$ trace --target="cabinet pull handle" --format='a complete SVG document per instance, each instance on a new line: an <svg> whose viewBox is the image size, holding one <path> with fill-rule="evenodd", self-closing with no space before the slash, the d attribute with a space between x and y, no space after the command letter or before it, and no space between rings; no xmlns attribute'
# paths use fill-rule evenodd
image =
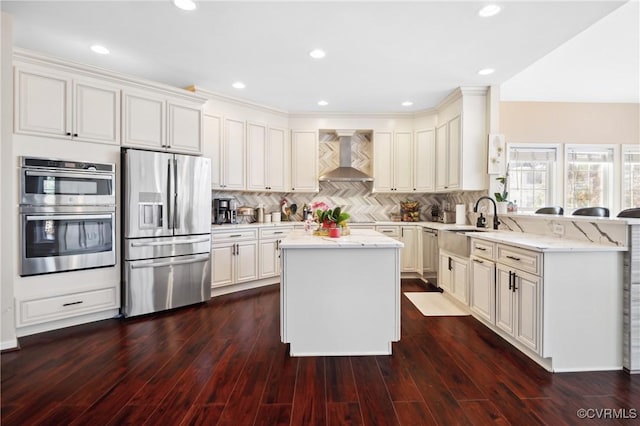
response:
<svg viewBox="0 0 640 426"><path fill-rule="evenodd" d="M236 255L239 255L239 244L236 244Z"/></svg>
<svg viewBox="0 0 640 426"><path fill-rule="evenodd" d="M486 251L487 249L483 247L475 247L476 249L482 251Z"/></svg>
<svg viewBox="0 0 640 426"><path fill-rule="evenodd" d="M236 244L233 244L232 247L232 255L233 255L237 254L235 252L236 248Z"/></svg>
<svg viewBox="0 0 640 426"><path fill-rule="evenodd" d="M275 231L274 234L282 234L285 232L283 231Z"/></svg>
<svg viewBox="0 0 640 426"><path fill-rule="evenodd" d="M452 258L450 257L448 257L448 270L451 271L452 269Z"/></svg>
<svg viewBox="0 0 640 426"><path fill-rule="evenodd" d="M513 272L511 271L509 271L509 282L508 289L511 290L512 290L512 276Z"/></svg>
<svg viewBox="0 0 640 426"><path fill-rule="evenodd" d="M480 264L485 263L481 260L477 259L473 259L473 261L477 263L482 263Z"/></svg>
<svg viewBox="0 0 640 426"><path fill-rule="evenodd" d="M242 236L242 234L233 234L229 236L231 237L229 238L240 237Z"/></svg>
<svg viewBox="0 0 640 426"><path fill-rule="evenodd" d="M77 301L73 302L65 303L62 305L64 307L69 306L81 304L84 302L82 301Z"/></svg>
<svg viewBox="0 0 640 426"><path fill-rule="evenodd" d="M513 282L512 291L515 292L517 288L516 285L516 277L517 277L515 272L513 272Z"/></svg>
<svg viewBox="0 0 640 426"><path fill-rule="evenodd" d="M505 256L509 259L517 261L520 261L521 259L517 257L509 255Z"/></svg>
<svg viewBox="0 0 640 426"><path fill-rule="evenodd" d="M390 230L382 230L383 233L391 233L394 231Z"/></svg>

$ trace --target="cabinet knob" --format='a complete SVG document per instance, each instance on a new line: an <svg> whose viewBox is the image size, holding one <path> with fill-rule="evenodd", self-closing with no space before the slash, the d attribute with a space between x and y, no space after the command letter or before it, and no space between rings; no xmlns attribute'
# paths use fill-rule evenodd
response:
<svg viewBox="0 0 640 426"><path fill-rule="evenodd" d="M71 136L71 133L69 132L66 133L67 136Z"/></svg>
<svg viewBox="0 0 640 426"><path fill-rule="evenodd" d="M73 137L78 137L78 135L79 134L75 133L74 132Z"/></svg>

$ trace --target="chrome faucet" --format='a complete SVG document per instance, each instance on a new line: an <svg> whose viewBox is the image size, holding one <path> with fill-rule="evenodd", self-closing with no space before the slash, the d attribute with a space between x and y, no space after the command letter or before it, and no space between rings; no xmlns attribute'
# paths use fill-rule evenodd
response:
<svg viewBox="0 0 640 426"><path fill-rule="evenodd" d="M497 213L497 206L495 201L491 198L487 196L481 196L477 201L474 207L473 211L476 212L478 211L478 207L479 203L482 199L488 199L493 205L493 209L494 213L493 218L493 229L497 230L500 223ZM477 226L480 227L486 227L484 220L484 219L481 212L481 217L483 220L478 219L478 222Z"/></svg>

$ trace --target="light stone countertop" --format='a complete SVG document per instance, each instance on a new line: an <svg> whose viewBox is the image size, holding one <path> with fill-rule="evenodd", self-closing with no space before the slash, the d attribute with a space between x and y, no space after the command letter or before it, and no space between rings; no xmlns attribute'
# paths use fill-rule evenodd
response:
<svg viewBox="0 0 640 426"><path fill-rule="evenodd" d="M281 242L279 247L283 249L320 248L324 249L339 248L400 248L405 247L403 243L376 231L365 229L352 229L350 235L333 238L326 236L315 236L310 232L306 232L303 230L295 230L287 235Z"/></svg>
<svg viewBox="0 0 640 426"><path fill-rule="evenodd" d="M499 231L489 230L485 232L469 232L464 234L471 237L493 242L508 244L532 250L543 252L581 252L614 251L627 251L628 247L593 243L534 234L505 231Z"/></svg>

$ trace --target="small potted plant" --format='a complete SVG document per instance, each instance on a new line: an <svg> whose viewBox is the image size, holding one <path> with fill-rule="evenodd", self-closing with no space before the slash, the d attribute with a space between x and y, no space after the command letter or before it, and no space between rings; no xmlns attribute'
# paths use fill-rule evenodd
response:
<svg viewBox="0 0 640 426"><path fill-rule="evenodd" d="M494 194L497 204L497 209L499 214L506 214L509 202L507 196L508 198L508 190L507 192L508 184L508 179L509 175L508 170L508 164L507 169L505 175L497 177L496 179L499 183L501 188L501 192L495 192Z"/></svg>
<svg viewBox="0 0 640 426"><path fill-rule="evenodd" d="M347 229L346 222L351 216L347 213L342 211L341 207L335 207L334 209L330 209L325 203L320 203L311 206L317 207L315 212L316 220L319 225L318 229L316 232L317 235L328 235L331 237L338 237L343 233L342 231Z"/></svg>

